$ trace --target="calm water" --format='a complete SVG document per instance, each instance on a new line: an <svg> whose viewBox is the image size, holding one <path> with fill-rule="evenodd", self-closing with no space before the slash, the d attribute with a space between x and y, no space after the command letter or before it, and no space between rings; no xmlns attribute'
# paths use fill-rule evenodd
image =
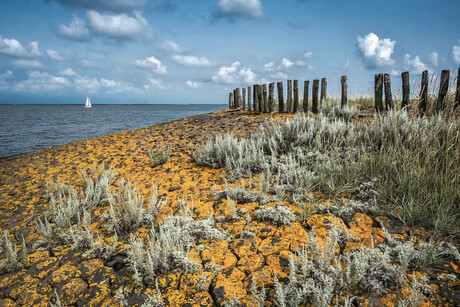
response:
<svg viewBox="0 0 460 307"><path fill-rule="evenodd" d="M89 110L81 105L0 105L0 158L79 140L148 126L189 116L225 109L226 105L94 105Z"/></svg>

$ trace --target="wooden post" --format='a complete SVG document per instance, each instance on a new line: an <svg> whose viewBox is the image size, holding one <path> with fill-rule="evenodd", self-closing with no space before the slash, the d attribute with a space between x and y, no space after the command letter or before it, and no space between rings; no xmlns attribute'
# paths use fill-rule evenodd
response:
<svg viewBox="0 0 460 307"><path fill-rule="evenodd" d="M267 89L267 85L265 84L262 85L263 93L263 111L264 113L268 113L268 106Z"/></svg>
<svg viewBox="0 0 460 307"><path fill-rule="evenodd" d="M383 74L380 73L375 75L374 95L375 97L375 108L378 113L382 112L383 110L383 101L382 97L383 91Z"/></svg>
<svg viewBox="0 0 460 307"><path fill-rule="evenodd" d="M291 113L292 111L292 80L287 80L287 113Z"/></svg>
<svg viewBox="0 0 460 307"><path fill-rule="evenodd" d="M392 109L393 109L393 105L391 89L391 80L390 75L386 73L387 74L384 74L385 100L385 104L387 112L388 111Z"/></svg>
<svg viewBox="0 0 460 307"><path fill-rule="evenodd" d="M246 110L246 87L243 87L242 90L242 106L243 110Z"/></svg>
<svg viewBox="0 0 460 307"><path fill-rule="evenodd" d="M284 104L283 87L283 82L277 82L278 99L279 109L279 113L283 113L284 111Z"/></svg>
<svg viewBox="0 0 460 307"><path fill-rule="evenodd" d="M420 95L419 100L420 98L419 107L419 113L420 115L424 115L426 113L428 97L428 70L426 70L422 72L421 86Z"/></svg>
<svg viewBox="0 0 460 307"><path fill-rule="evenodd" d="M294 80L294 94L293 107L293 111L294 113L298 112L299 108L299 97L298 84L298 80Z"/></svg>
<svg viewBox="0 0 460 307"><path fill-rule="evenodd" d="M237 91L236 87L233 92L233 96L234 98L233 102L234 102L233 104L233 108L236 109L238 105L238 100Z"/></svg>
<svg viewBox="0 0 460 307"><path fill-rule="evenodd" d="M450 70L446 69L447 70L442 70L441 74L441 78L439 91L437 104L436 111L439 113L445 110L445 98L447 94L449 83L450 74Z"/></svg>
<svg viewBox="0 0 460 307"><path fill-rule="evenodd" d="M247 96L248 102L247 107L248 105L248 111L252 111L251 102L251 89L253 89L249 86L248 88L247 86Z"/></svg>
<svg viewBox="0 0 460 307"><path fill-rule="evenodd" d="M410 91L409 72L407 71L401 73L402 81L402 98L401 109L408 107L410 98Z"/></svg>
<svg viewBox="0 0 460 307"><path fill-rule="evenodd" d="M258 104L259 112L264 112L263 103L263 89L262 85L258 85L257 89L258 91Z"/></svg>
<svg viewBox="0 0 460 307"><path fill-rule="evenodd" d="M347 76L341 76L341 91L342 89L341 96L341 108L347 106Z"/></svg>
<svg viewBox="0 0 460 307"><path fill-rule="evenodd" d="M233 109L234 107L234 94L235 93L231 92L229 94L229 109Z"/></svg>
<svg viewBox="0 0 460 307"><path fill-rule="evenodd" d="M304 81L304 92L303 103L303 107L304 113L307 113L308 111L308 106L309 88L309 81L305 80L307 81Z"/></svg>
<svg viewBox="0 0 460 307"><path fill-rule="evenodd" d="M274 110L274 82L270 83L269 84L269 97L268 110L271 114Z"/></svg>
<svg viewBox="0 0 460 307"><path fill-rule="evenodd" d="M258 112L259 110L258 105L259 107L258 100L258 86L259 85L255 84L253 86L253 107L254 111Z"/></svg>
<svg viewBox="0 0 460 307"><path fill-rule="evenodd" d="M320 80L317 79L313 80L312 91L312 112L314 113L318 113L318 97L319 85L319 81Z"/></svg>
<svg viewBox="0 0 460 307"><path fill-rule="evenodd" d="M456 92L455 97L454 110L456 110L459 106L460 108L460 66L458 69L457 77Z"/></svg>
<svg viewBox="0 0 460 307"><path fill-rule="evenodd" d="M327 97L327 78L322 78L321 81L321 92L320 101L320 105L322 105L324 99L325 101Z"/></svg>

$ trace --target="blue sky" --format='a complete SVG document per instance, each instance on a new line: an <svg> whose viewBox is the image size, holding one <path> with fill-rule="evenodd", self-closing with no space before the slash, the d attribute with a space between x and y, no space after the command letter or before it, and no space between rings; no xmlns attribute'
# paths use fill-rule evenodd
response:
<svg viewBox="0 0 460 307"><path fill-rule="evenodd" d="M451 69L451 76L455 78L460 64L460 0L405 0L401 1L348 0L291 0L279 1L257 0L28 0L0 1L0 103L83 103L88 94L94 103L227 103L228 92L234 88L265 82L291 79L310 80L328 77L328 91L338 91L341 75L348 75L350 93L372 92L374 74L380 72L392 73L394 89L399 85L400 71L410 70L412 80L419 79L423 69L439 74L442 69Z"/></svg>

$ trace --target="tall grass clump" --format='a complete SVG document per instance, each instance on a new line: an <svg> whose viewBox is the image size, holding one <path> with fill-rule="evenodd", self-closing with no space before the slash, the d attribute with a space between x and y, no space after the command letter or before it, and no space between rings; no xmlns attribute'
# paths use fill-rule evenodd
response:
<svg viewBox="0 0 460 307"><path fill-rule="evenodd" d="M147 152L147 154L150 160L152 168L157 166L162 165L167 162L170 157L171 153L171 148L167 147L163 144L162 144L155 147L151 147Z"/></svg>
<svg viewBox="0 0 460 307"><path fill-rule="evenodd" d="M332 198L347 192L358 196L362 192L360 188L363 184L372 182L373 190L368 192L378 197L373 206L385 212L390 212L409 225L420 225L446 233L458 234L460 222L460 134L460 120L456 117L436 116L410 118L406 111L391 111L381 114L376 114L372 123L353 124L350 120L357 115L356 109L341 110L325 103L320 115L307 117L299 113L291 120L281 124L270 121L262 124L256 132L246 139L239 139L230 135L218 136L194 150L192 154L194 160L199 164L218 168L225 167L228 181L230 181L260 173L260 178L264 178L267 192L274 194L275 187L291 197L292 201L299 204L305 200L305 193L313 190L317 190L328 193Z"/></svg>

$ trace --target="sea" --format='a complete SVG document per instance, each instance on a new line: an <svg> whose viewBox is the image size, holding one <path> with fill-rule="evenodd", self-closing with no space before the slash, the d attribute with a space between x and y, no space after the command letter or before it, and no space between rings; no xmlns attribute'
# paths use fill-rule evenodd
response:
<svg viewBox="0 0 460 307"><path fill-rule="evenodd" d="M101 105L93 104L92 108L86 108L82 105L37 105L23 104L19 105L3 104L0 108L0 158L11 156L53 146L113 133L145 127L186 117L225 109L227 105L199 104L179 105L165 104L117 104L111 105L107 104Z"/></svg>

